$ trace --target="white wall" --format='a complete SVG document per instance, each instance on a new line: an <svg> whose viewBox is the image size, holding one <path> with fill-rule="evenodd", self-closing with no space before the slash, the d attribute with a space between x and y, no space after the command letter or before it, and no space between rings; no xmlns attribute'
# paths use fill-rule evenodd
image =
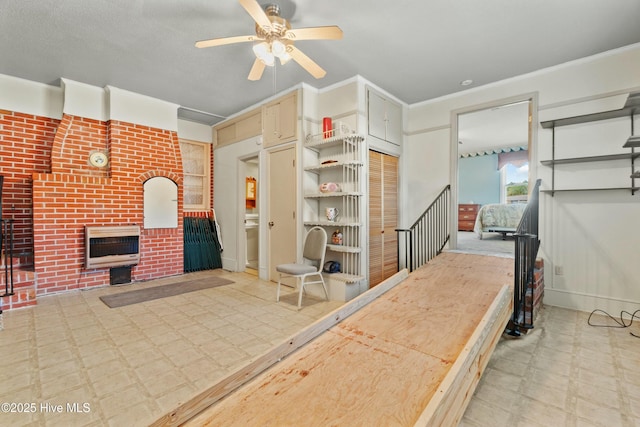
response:
<svg viewBox="0 0 640 427"><path fill-rule="evenodd" d="M177 105L112 87L102 88L64 78L60 78L60 86L54 86L0 74L0 109L52 118L61 119L64 113L104 121L115 119L176 131L180 138L212 143L212 126L177 119Z"/></svg>
<svg viewBox="0 0 640 427"><path fill-rule="evenodd" d="M177 124L178 130L178 134L179 138L200 142L213 143L213 136L212 127L209 125L194 122L185 120L178 119Z"/></svg>
<svg viewBox="0 0 640 427"><path fill-rule="evenodd" d="M450 181L455 185L451 172L451 151L454 112L535 94L538 108L534 113L534 124L531 171L533 179L541 177L544 189L550 187L550 170L539 164L539 159L548 159L552 131L541 128L538 121L621 108L629 92L640 90L640 44L448 96L409 107L408 136L403 153L402 169L404 178L402 190L407 201L402 219L406 222L416 218L439 191ZM621 192L588 192L541 195L541 249L539 254L545 261L545 303L587 311L602 309L616 316L624 309L631 311L640 308L640 274L635 266L638 261L637 244L640 240L640 195ZM590 140L585 141L585 132L562 130L564 143L575 144L569 150L580 150L567 155L577 156L588 155L595 150L606 150L600 142L604 139L619 148L625 142L631 129L628 124L605 124L599 129L592 128ZM564 172L564 178L588 186L608 185L603 180L620 180L611 176L618 167L610 164L587 166L595 170L574 179L576 171ZM555 267L561 267L562 275L554 275ZM625 178L624 185L630 185L630 179ZM626 164L627 173L632 169ZM561 144L556 137L556 145Z"/></svg>
<svg viewBox="0 0 640 427"><path fill-rule="evenodd" d="M63 99L64 99L63 89L59 87L48 85L14 77L0 74L0 109L58 119L62 118Z"/></svg>

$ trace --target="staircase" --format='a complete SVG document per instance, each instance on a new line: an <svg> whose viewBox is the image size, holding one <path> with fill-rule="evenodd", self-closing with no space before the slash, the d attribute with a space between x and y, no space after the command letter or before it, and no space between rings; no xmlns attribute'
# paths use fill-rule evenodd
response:
<svg viewBox="0 0 640 427"><path fill-rule="evenodd" d="M13 309L36 305L36 296L35 275L32 256L18 255L13 253L13 227L12 220L2 218L0 232L0 312Z"/></svg>

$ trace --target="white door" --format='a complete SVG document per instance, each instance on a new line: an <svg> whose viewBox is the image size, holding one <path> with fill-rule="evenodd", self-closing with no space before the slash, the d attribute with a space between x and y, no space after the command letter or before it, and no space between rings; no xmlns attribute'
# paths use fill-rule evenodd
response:
<svg viewBox="0 0 640 427"><path fill-rule="evenodd" d="M269 273L270 280L277 281L279 276L274 267L280 264L296 262L297 257L296 208L297 181L295 164L296 156L295 147L269 152L268 161L268 204L269 208L268 221Z"/></svg>

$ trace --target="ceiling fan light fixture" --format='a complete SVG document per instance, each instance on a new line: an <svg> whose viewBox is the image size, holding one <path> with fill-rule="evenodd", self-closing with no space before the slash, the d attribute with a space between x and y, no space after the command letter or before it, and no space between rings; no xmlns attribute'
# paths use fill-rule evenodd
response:
<svg viewBox="0 0 640 427"><path fill-rule="evenodd" d="M273 66L275 62L275 57L271 51L271 47L265 41L260 43L254 44L253 49L254 53L258 59L260 59L265 65L269 66Z"/></svg>
<svg viewBox="0 0 640 427"><path fill-rule="evenodd" d="M284 65L289 62L292 58L289 53L285 52L285 53L278 56L278 57L280 60L281 65Z"/></svg>
<svg viewBox="0 0 640 427"><path fill-rule="evenodd" d="M284 43L283 43L279 40L274 40L271 44L271 51L273 55L279 58L286 54L286 47Z"/></svg>
<svg viewBox="0 0 640 427"><path fill-rule="evenodd" d="M283 65L293 59L300 66L317 79L323 78L326 74L325 70L293 45L296 40L335 40L342 39L344 32L337 26L306 27L292 30L288 20L280 16L280 7L275 4L262 5L256 0L238 0L240 4L251 17L255 23L255 35L234 36L197 41L195 47L202 48L238 43L253 42L253 50L256 57L248 77L252 81L260 79L266 66L274 66L277 57Z"/></svg>

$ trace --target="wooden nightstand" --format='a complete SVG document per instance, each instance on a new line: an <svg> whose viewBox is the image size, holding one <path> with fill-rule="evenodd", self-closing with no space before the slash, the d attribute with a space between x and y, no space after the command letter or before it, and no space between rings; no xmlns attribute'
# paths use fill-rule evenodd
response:
<svg viewBox="0 0 640 427"><path fill-rule="evenodd" d="M458 231L473 231L477 215L480 208L480 204L458 204Z"/></svg>

